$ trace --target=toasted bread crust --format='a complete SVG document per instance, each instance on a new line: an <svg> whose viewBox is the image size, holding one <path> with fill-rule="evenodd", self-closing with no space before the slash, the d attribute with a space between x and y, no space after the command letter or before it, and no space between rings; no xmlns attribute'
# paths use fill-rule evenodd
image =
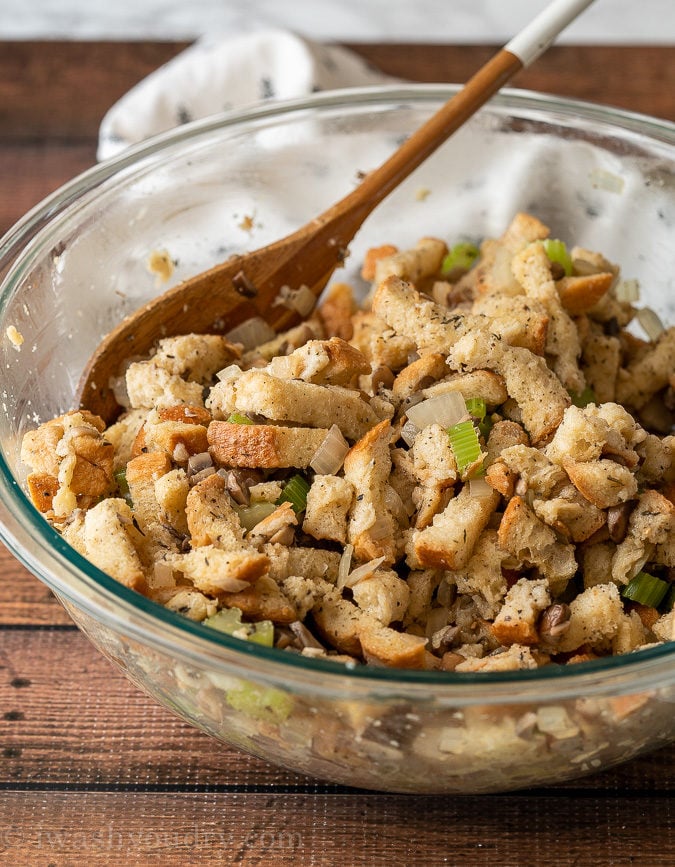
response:
<svg viewBox="0 0 675 867"><path fill-rule="evenodd" d="M208 429L208 448L215 461L219 464L227 466L258 468L285 468L290 467L303 468L307 467L328 433L328 429L283 427L272 425L253 425L230 423L223 421L212 421Z"/></svg>
<svg viewBox="0 0 675 867"><path fill-rule="evenodd" d="M615 279L615 274L607 272L581 276L566 276L555 282L562 305L570 315L577 315L587 312L597 305L610 289Z"/></svg>
<svg viewBox="0 0 675 867"><path fill-rule="evenodd" d="M430 526L413 534L412 540L415 561L423 568L433 568L455 570L463 568L470 558L477 540L496 508L500 497L496 491L490 496L478 498L471 496L465 486L458 496L451 499L443 512L437 514Z"/></svg>

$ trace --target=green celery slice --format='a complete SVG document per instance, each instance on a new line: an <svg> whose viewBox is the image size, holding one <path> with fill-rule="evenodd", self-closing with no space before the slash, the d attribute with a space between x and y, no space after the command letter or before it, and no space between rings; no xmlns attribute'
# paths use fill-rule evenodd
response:
<svg viewBox="0 0 675 867"><path fill-rule="evenodd" d="M597 398L594 391L591 387L587 386L579 393L569 392L572 402L576 407L583 408L592 403L597 403Z"/></svg>
<svg viewBox="0 0 675 867"><path fill-rule="evenodd" d="M657 607L664 598L670 587L669 583L660 579L657 577L645 572L639 572L622 591L623 597L632 601L651 607Z"/></svg>
<svg viewBox="0 0 675 867"><path fill-rule="evenodd" d="M477 398L467 398L465 402L468 413L474 418L481 422L485 419L486 413L486 404L484 399L476 397Z"/></svg>
<svg viewBox="0 0 675 867"><path fill-rule="evenodd" d="M268 502L253 502L248 506L237 506L236 510L238 514L240 522L245 529L250 531L265 518L272 514L277 508L276 504Z"/></svg>
<svg viewBox="0 0 675 867"><path fill-rule="evenodd" d="M212 616L203 620L204 624L223 633L237 638L266 646L272 647L274 638L274 624L268 620L260 621L253 623L241 623L242 611L234 606L233 608L222 609Z"/></svg>
<svg viewBox="0 0 675 867"><path fill-rule="evenodd" d="M441 271L443 275L449 274L456 269L469 270L471 268L478 257L480 252L477 246L468 242L462 242L453 246L443 260L441 266Z"/></svg>
<svg viewBox="0 0 675 867"><path fill-rule="evenodd" d="M543 242L545 251L550 261L560 264L563 268L566 276L570 276L573 272L573 262L565 244L562 240L556 239L547 239Z"/></svg>
<svg viewBox="0 0 675 867"><path fill-rule="evenodd" d="M293 706L293 701L292 697L274 688L261 686L248 682L242 682L241 686L227 691L226 698L229 705L234 709L252 718L276 724L284 722L291 713Z"/></svg>
<svg viewBox="0 0 675 867"><path fill-rule="evenodd" d="M120 494L126 501L131 508L133 508L133 504L126 476L126 468L122 468L114 471L114 478Z"/></svg>
<svg viewBox="0 0 675 867"><path fill-rule="evenodd" d="M450 440L450 444L454 454L460 476L464 473L468 466L478 460L481 454L481 448L476 429L471 419L460 422L448 429L448 435Z"/></svg>
<svg viewBox="0 0 675 867"><path fill-rule="evenodd" d="M307 494L311 486L302 475L296 474L287 482L283 489L281 494L277 500L277 506L285 502L290 502L296 513L302 512L306 509L307 501Z"/></svg>
<svg viewBox="0 0 675 867"><path fill-rule="evenodd" d="M255 423L246 415L242 413L236 411L231 413L227 420L228 423L241 424L251 425Z"/></svg>

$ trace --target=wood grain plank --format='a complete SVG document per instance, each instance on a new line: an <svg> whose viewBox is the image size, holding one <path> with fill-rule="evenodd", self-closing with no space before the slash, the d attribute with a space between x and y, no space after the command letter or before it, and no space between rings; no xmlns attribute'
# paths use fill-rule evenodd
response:
<svg viewBox="0 0 675 867"><path fill-rule="evenodd" d="M147 787L206 788L233 781L242 786L306 786L307 778L285 772L219 744L165 710L135 687L76 630L4 630L0 630L0 744L4 750L0 764L0 782L19 786L68 784L121 787L142 784Z"/></svg>
<svg viewBox="0 0 675 867"><path fill-rule="evenodd" d="M43 137L93 138L106 110L136 83L187 46L184 42L4 42L0 54L0 137L5 139ZM675 120L675 48L667 46L555 46L515 80L513 85L602 102ZM462 82L496 51L494 46L411 45L358 43L347 45L382 71L408 80Z"/></svg>
<svg viewBox="0 0 675 867"><path fill-rule="evenodd" d="M6 231L21 215L68 179L94 164L97 129L106 110L129 88L184 48L186 43L63 43L3 42L0 54L0 233ZM520 73L514 82L517 86L606 103L675 120L675 50L671 47L619 47L563 46L554 48L533 67ZM422 46L357 44L349 46L375 66L393 75L416 81L462 81L491 55L494 47L434 45Z"/></svg>
<svg viewBox="0 0 675 867"><path fill-rule="evenodd" d="M0 767L0 787L55 787L73 785L80 787L143 787L150 789L196 790L232 786L241 788L260 787L305 788L314 784L305 777L279 769L216 743L163 709L135 687L76 630L0 629L0 744L4 751ZM675 745L609 771L555 788L559 792L569 789L617 795L622 792L664 794L672 790L673 782L668 772L675 760Z"/></svg>
<svg viewBox="0 0 675 867"><path fill-rule="evenodd" d="M675 120L675 46L613 46L565 45L552 47L529 68L520 72L510 86L592 101ZM447 45L412 46L388 44L368 45L350 45L375 67L392 75L416 81L437 82L463 82L495 52L493 46Z"/></svg>
<svg viewBox="0 0 675 867"><path fill-rule="evenodd" d="M20 867L68 867L80 863L84 852L87 865L176 865L236 864L245 867L264 865L339 865L378 867L394 865L501 865L505 867L596 867L601 864L658 867L673 863L675 843L664 822L672 815L672 807L657 798L612 797L595 803L571 794L554 800L499 795L486 798L412 798L403 796L227 794L173 795L138 793L53 793L41 795L14 793L1 798L9 820L0 834L0 853L4 844L5 863Z"/></svg>
<svg viewBox="0 0 675 867"><path fill-rule="evenodd" d="M95 163L95 142L34 141L30 142L4 141L0 140L0 235L6 231L30 209L60 186Z"/></svg>
<svg viewBox="0 0 675 867"><path fill-rule="evenodd" d="M30 573L0 543L0 627L8 625L62 625L72 623L71 619L47 587Z"/></svg>
<svg viewBox="0 0 675 867"><path fill-rule="evenodd" d="M137 82L183 49L187 43L42 41L3 42L0 55L0 134L4 139L49 137L75 139L92 139L106 110Z"/></svg>

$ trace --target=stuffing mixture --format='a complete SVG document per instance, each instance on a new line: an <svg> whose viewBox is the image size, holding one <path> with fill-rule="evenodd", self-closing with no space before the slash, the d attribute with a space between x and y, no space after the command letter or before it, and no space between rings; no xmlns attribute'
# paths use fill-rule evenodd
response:
<svg viewBox="0 0 675 867"><path fill-rule="evenodd" d="M361 275L372 286L364 305L357 307L353 287L335 283L303 324L273 338L255 321L225 336L196 334L160 339L151 358L130 361L116 389L125 412L109 427L87 411L69 412L26 434L22 448L32 502L73 547L116 580L174 611L243 640L346 663L465 672L490 672L571 664L674 639L675 563L675 328L664 329L651 312L638 310L637 287L599 253L550 239L548 228L532 215L518 214L500 238L452 247L437 238L424 238L410 251L386 245L368 251ZM635 337L632 321L643 323L649 339Z"/></svg>

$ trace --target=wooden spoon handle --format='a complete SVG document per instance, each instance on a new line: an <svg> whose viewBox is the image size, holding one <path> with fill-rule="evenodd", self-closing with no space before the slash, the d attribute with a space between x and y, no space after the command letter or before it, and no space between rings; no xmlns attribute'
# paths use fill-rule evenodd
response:
<svg viewBox="0 0 675 867"><path fill-rule="evenodd" d="M454 97L447 102L406 140L389 159L366 176L356 192L370 201L373 207L390 194L414 169L418 167L518 71L524 67L519 58L504 48L483 65Z"/></svg>

